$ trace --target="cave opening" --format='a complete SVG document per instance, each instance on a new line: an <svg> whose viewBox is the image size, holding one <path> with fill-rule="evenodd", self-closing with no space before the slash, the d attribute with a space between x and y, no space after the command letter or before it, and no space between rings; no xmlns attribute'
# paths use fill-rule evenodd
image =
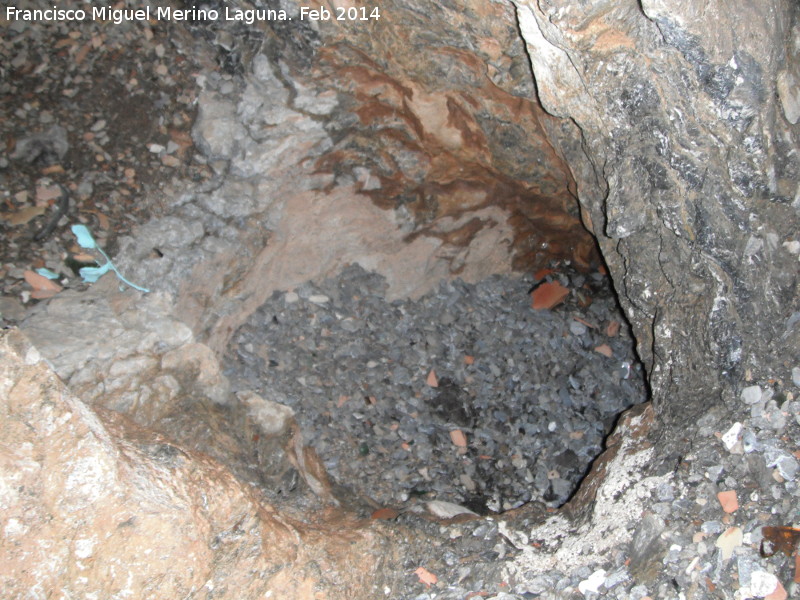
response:
<svg viewBox="0 0 800 600"><path fill-rule="evenodd" d="M280 35L254 44L252 35L221 53L231 75L207 83L194 134L207 155L227 162L225 178L203 203L223 221L249 210L266 228L266 235L239 234L244 250L225 276L216 314L199 316L198 326L221 359L232 388L292 407L303 434L341 494L354 495L374 508L406 509L446 501L483 515L501 513L533 501L561 507L573 494L621 411L646 400L644 370L592 233L585 227L572 168L566 162L564 135L575 141L579 133L541 108L512 5L497 4L483 34L502 40L503 52L486 42L478 58L466 48L479 34L452 31L421 63L405 59L391 25L375 23L386 35L381 42L344 22L340 31L304 30L305 44ZM306 177L283 205L266 195L276 196L273 152L281 139L306 149L299 162ZM553 284L569 292L566 303L553 310L532 307L530 292ZM192 315L191 295L212 296L205 278L183 292L178 305ZM230 150L231 130L219 132L218 119L235 111L242 132ZM236 91L232 99L221 92L233 82ZM303 485L290 477L291 491Z"/></svg>
<svg viewBox="0 0 800 600"><path fill-rule="evenodd" d="M4 525L3 549L20 565L10 583L21 598L35 531L61 552L41 572L76 596L130 597L120 580L133 581L144 597L234 597L427 598L576 596L667 597L741 588L740 596L779 597L788 566L760 548L796 520L800 309L797 291L798 52L795 4L741 7L744 17L693 11L692 3L444 2L385 0L380 21L279 21L203 20L80 24L53 24L63 36L51 56L45 29L17 19L1 47L13 60L0 83L15 112L0 123L13 151L0 159L7 211L1 214L6 255L31 255L30 263L4 262L5 286L1 317L24 332L2 332L4 439L16 442L2 466L4 502L17 511ZM114 258L98 282L81 281L75 257L102 265L101 246ZM98 242L88 259L69 231L76 222L91 228ZM58 285L30 277L28 267L53 270ZM298 3L267 1L273 8L294 16ZM185 6L225 9L215 0Z"/></svg>

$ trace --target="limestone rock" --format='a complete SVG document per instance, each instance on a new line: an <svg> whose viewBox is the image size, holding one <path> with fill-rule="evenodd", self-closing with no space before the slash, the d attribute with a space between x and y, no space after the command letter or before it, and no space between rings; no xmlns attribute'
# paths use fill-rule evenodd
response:
<svg viewBox="0 0 800 600"><path fill-rule="evenodd" d="M797 32L784 26L796 17L796 4L749 5L736 13L686 0L613 3L515 0L542 102L554 115L574 119L579 131L553 130L552 141L564 151L578 183L581 204L609 265L648 372L658 414L664 422L679 423L724 398L731 402L739 395L729 382L742 380L746 368L768 371L768 364L780 364L783 348L797 346L799 333L790 316L798 310L795 261L779 244L795 236L798 159L798 132L786 126L795 113L791 71L797 64ZM777 77L781 106L773 89ZM767 339L782 339L782 344L766 344Z"/></svg>
<svg viewBox="0 0 800 600"><path fill-rule="evenodd" d="M4 533L0 542L0 584L7 599L49 596L163 598L312 598L315 591L325 589L327 598L374 598L374 586L387 581L377 568L392 556L385 551L386 538L340 515L329 514L313 527L296 523L257 501L250 487L237 481L226 468L207 456L184 449L110 411L95 412L69 392L21 332L12 330L0 333L0 523ZM381 561L362 561L355 555L383 556ZM356 560L360 566L358 571L345 567Z"/></svg>

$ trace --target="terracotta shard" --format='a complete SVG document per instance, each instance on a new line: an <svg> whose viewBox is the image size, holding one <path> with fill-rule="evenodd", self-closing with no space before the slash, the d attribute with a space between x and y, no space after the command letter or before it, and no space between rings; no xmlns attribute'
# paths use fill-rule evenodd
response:
<svg viewBox="0 0 800 600"><path fill-rule="evenodd" d="M427 385L434 388L438 387L438 379L434 370L432 369L431 369L427 377L426 381Z"/></svg>
<svg viewBox="0 0 800 600"><path fill-rule="evenodd" d="M620 323L617 321L610 321L606 329L606 335L609 337L616 337L619 332L620 327Z"/></svg>
<svg viewBox="0 0 800 600"><path fill-rule="evenodd" d="M391 508L385 507L374 511L371 516L372 519L381 520L392 520L399 516L399 512L396 510Z"/></svg>
<svg viewBox="0 0 800 600"><path fill-rule="evenodd" d="M37 292L49 292L56 293L62 290L62 287L58 284L51 280L30 270L26 270L24 273L24 280Z"/></svg>
<svg viewBox="0 0 800 600"><path fill-rule="evenodd" d="M737 495L734 490L729 490L727 491L722 491L717 494L718 499L723 509L726 513L734 513L739 507Z"/></svg>
<svg viewBox="0 0 800 600"><path fill-rule="evenodd" d="M467 445L467 439L465 434L460 430L451 430L450 433L450 437L453 444L458 447L465 448Z"/></svg>
<svg viewBox="0 0 800 600"><path fill-rule="evenodd" d="M569 294L570 290L557 282L548 282L540 285L531 293L532 301L532 308L538 310L547 309L551 309L564 301Z"/></svg>
<svg viewBox="0 0 800 600"><path fill-rule="evenodd" d="M420 583L424 583L428 587L435 585L438 581L438 577L423 567L419 567L414 572L419 578Z"/></svg>
<svg viewBox="0 0 800 600"><path fill-rule="evenodd" d="M613 351L610 346L606 344L602 344L594 348L595 351L609 358L613 357Z"/></svg>
<svg viewBox="0 0 800 600"><path fill-rule="evenodd" d="M765 600L785 600L788 598L788 594L783 586L780 581L778 581L775 590L766 596L765 595ZM797 581L797 578L794 579Z"/></svg>
<svg viewBox="0 0 800 600"><path fill-rule="evenodd" d="M586 320L578 316L574 316L573 319L592 329L597 329L597 326L589 321Z"/></svg>
<svg viewBox="0 0 800 600"><path fill-rule="evenodd" d="M793 581L796 583L800 583L800 552L798 552L795 556L795 571Z"/></svg>

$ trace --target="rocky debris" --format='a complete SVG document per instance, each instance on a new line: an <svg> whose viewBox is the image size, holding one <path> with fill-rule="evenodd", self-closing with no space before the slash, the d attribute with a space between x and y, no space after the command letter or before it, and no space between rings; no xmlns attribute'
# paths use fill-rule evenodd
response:
<svg viewBox="0 0 800 600"><path fill-rule="evenodd" d="M385 536L346 517L329 513L312 526L292 521L256 499L252 491L218 463L204 455L184 449L110 411L93 411L63 386L36 349L16 330L0 333L0 387L2 448L0 512L4 534L0 543L0 581L6 598L30 597L30 593L93 597L180 598L213 596L219 598L309 598L315 589L324 589L328 598L375 598L375 590L393 583L382 574L395 558ZM355 570L349 568L359 555L381 557Z"/></svg>
<svg viewBox="0 0 800 600"><path fill-rule="evenodd" d="M740 404L737 441L748 440L746 448L741 443L729 446L722 440L734 417L725 411L712 411L685 432L691 441L692 451L678 458L673 468L660 475L648 475L647 465L654 450L635 442L645 431L628 431L618 447L611 437L608 449L595 464L609 470L600 480L595 502L580 497L592 484L591 474L566 512L592 511L588 522L572 524L559 515L520 530L518 521L503 531L523 552L509 563L506 574L516 594L552 593L560 598L577 590L587 597L638 598L682 594L688 597L714 597L717 590L735 591L736 597L780 597L797 592L798 571L792 557L800 540L800 532L779 551L770 545L771 530L789 530L797 523L800 489L795 479L784 478L777 467L776 455L793 458L791 452L800 440L800 404L794 398L798 390L784 392L779 406L768 391L753 405ZM615 436L642 418L635 409L622 419ZM763 412L769 416L763 422L746 415ZM739 499L739 506L728 503L732 497ZM625 469L612 462L623 461Z"/></svg>
<svg viewBox="0 0 800 600"><path fill-rule="evenodd" d="M593 242L579 230L575 193L583 203L580 218L596 234L646 365L660 428L635 442L614 440L568 506L550 512L532 502L501 517L437 512L422 502L387 513L355 504L335 527L305 527L301 574L275 583L282 597L351 597L368 584L364 597L463 598L730 596L779 598L797 593L798 357L796 146L797 15L795 3L749 4L742 13L694 12L694 2L587 3L531 2L439 4L416 0L386 4L403 18L381 20L379 36L355 23L254 27L190 24L191 36L181 27L43 27L21 21L2 23L2 130L8 145L0 163L2 183L3 320L16 320L33 295L24 274L44 266L58 273L58 286L78 288L63 255L77 252L62 219L39 253L28 241L59 209L58 182L70 189L69 209L92 228L126 273L155 291L150 298L114 293L114 281L100 281L89 297L66 290L45 301L24 324L67 380L95 404L127 397L115 406L170 436L145 434L100 409L100 427L82 410L60 409L75 400L51 378L28 397L59 391L41 411L62 410L63 420L48 433L67 453L78 438L99 466L143 465L154 490L169 489L165 468L196 483L175 491L176 505L136 512L146 535L161 518L202 519L204 507L179 495L216 484L243 503L244 525L275 518L268 490L323 522L330 513L311 490L326 493L319 459L263 440L250 397L230 395L217 366L234 332L277 291L302 314L329 313L341 300L335 293L298 293L306 281L320 282L354 262L387 277L390 300L422 296L455 273L472 283L555 254L574 255L576 264L591 264ZM105 571L81 581L70 574L101 566L124 547L92 549L79 532L92 512L53 512L59 490L34 479L25 489L44 490L25 506L47 526L68 528L47 539L60 581L102 586ZM428 423L444 420L443 447L468 460L476 418L463 402L465 382L435 364L420 370L421 392L441 400ZM196 545L204 553L272 539L236 529L222 497L220 516L207 517L193 543L217 526L231 535ZM189 594L198 572L148 563L145 545L133 545L139 552L121 559ZM394 532L391 543L359 546L343 566L324 555L331 544L366 530L355 514L371 523L367 531ZM608 361L600 325L582 313L563 328L568 340L593 339L582 350ZM5 538L29 544L22 516L2 522ZM498 378L476 351L463 357L460 369ZM231 472L201 456L203 481L190 478L197 447L225 461ZM3 421L34 447L37 422ZM235 580L238 561L223 561L239 597L260 579ZM1 477L35 477L30 456ZM621 419L621 433L648 425L637 411ZM295 554L279 528L274 546L284 562ZM112 241L148 214L156 217L118 245ZM195 547L178 542L163 552L182 560ZM72 480L93 491L103 468ZM381 397L367 394L362 411L381 410ZM195 98L204 112L189 136ZM460 473L457 486L479 485L469 473ZM245 569L262 559L243 551ZM632 365L622 362L619 377L630 376ZM67 130L66 148L54 124ZM209 61L208 42L221 53ZM4 485L17 500L21 487ZM332 485L333 497L350 498ZM72 426L85 417L95 425Z"/></svg>
<svg viewBox="0 0 800 600"><path fill-rule="evenodd" d="M607 324L620 319L605 276L560 273L559 277L572 288L572 299L558 311L532 310L527 292L532 283L524 278L494 277L475 285L453 280L416 301L385 300L386 280L355 265L318 285L308 282L287 293L276 292L235 334L224 370L234 388L252 389L293 408L307 438L336 482L381 505L398 507L414 500L438 499L467 505L482 513L506 511L533 500L558 506L566 502L600 448L618 413L646 398L640 370L622 367L636 362L630 338L624 332L611 339L604 334ZM593 350L602 341L614 348L612 357L603 357Z"/></svg>
<svg viewBox="0 0 800 600"><path fill-rule="evenodd" d="M170 316L174 300L164 292L145 294L119 287L113 276L108 276L84 292L67 291L36 307L27 316L25 327L27 333L63 380L87 402L123 413L142 425L154 425L186 397L194 395L220 403L228 402L230 394L227 381L221 374L216 358L207 346L196 342L193 332L182 322Z"/></svg>
<svg viewBox="0 0 800 600"><path fill-rule="evenodd" d="M213 48L197 44L184 28L171 22L124 21L116 25L90 19L79 23L57 20L45 24L21 20L3 21L0 48L4 75L0 79L0 130L5 154L0 159L0 297L15 297L28 307L31 303L30 288L24 284L23 271L46 267L58 275L60 284L69 287L78 283L74 256L81 254L67 225L85 223L108 251L115 253L119 237L129 234L133 227L161 213L171 185L182 179L202 181L211 174L194 149L190 134L198 91L196 77L201 64L212 62ZM62 213L56 199L41 192L58 189L61 184L69 193L69 205ZM18 311L3 310L0 314L6 322L20 322ZM26 8L53 8L46 1L34 0ZM54 225L44 236L43 227L52 217ZM110 7L113 3L100 0L93 7Z"/></svg>
<svg viewBox="0 0 800 600"><path fill-rule="evenodd" d="M703 13L692 0L653 0L615 5L595 1L578 6L568 0L540 1L514 0L542 104L548 112L565 119L563 127L551 130L551 141L560 147L575 176L587 225L593 229L618 289L620 302L632 325L660 418L681 430L686 420L696 418L722 398L735 399L740 391L734 386L753 378L765 380L783 376L786 348L794 358L800 342L797 260L789 249L797 240L798 128L792 126L796 93L786 89L798 69L798 3L785 0L773 6L752 5L732 16L719 5Z"/></svg>

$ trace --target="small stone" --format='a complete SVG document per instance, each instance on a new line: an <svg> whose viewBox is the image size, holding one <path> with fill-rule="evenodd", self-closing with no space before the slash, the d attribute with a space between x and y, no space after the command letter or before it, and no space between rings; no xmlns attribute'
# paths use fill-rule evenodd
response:
<svg viewBox="0 0 800 600"><path fill-rule="evenodd" d="M56 185L46 187L36 187L36 198L37 202L43 203L61 197L62 191L60 187Z"/></svg>
<svg viewBox="0 0 800 600"><path fill-rule="evenodd" d="M603 569L599 569L593 573L586 579L580 582L577 589L584 595L588 593L592 593L596 594L599 593L599 588L606 582L606 571Z"/></svg>
<svg viewBox="0 0 800 600"><path fill-rule="evenodd" d="M720 549L722 560L729 560L733 553L734 549L742 545L743 537L743 531L738 527L731 527L719 536L715 542L715 546Z"/></svg>
<svg viewBox="0 0 800 600"><path fill-rule="evenodd" d="M399 512L396 510L388 507L375 510L371 516L372 519L383 520L392 520L399 516Z"/></svg>
<svg viewBox="0 0 800 600"><path fill-rule="evenodd" d="M675 499L674 492L672 485L668 483L663 483L656 488L656 493L659 500L663 502L670 502Z"/></svg>
<svg viewBox="0 0 800 600"><path fill-rule="evenodd" d="M779 580L775 589L772 593L771 593L764 597L767 600L785 600L788 598L788 594L786 590Z"/></svg>
<svg viewBox="0 0 800 600"><path fill-rule="evenodd" d="M328 296L321 294L314 294L308 297L309 302L319 305L324 305L330 302L330 298Z"/></svg>
<svg viewBox="0 0 800 600"><path fill-rule="evenodd" d="M742 444L744 452L749 454L755 451L763 448L762 444L758 440L756 435L752 430L746 429L742 437Z"/></svg>
<svg viewBox="0 0 800 600"><path fill-rule="evenodd" d="M451 430L450 433L450 437L453 444L458 447L462 448L466 448L467 442L466 435L460 430Z"/></svg>
<svg viewBox="0 0 800 600"><path fill-rule="evenodd" d="M750 386L743 389L740 396L743 402L748 405L756 403L760 401L762 395L762 391L759 385L753 385L755 386Z"/></svg>
<svg viewBox="0 0 800 600"><path fill-rule="evenodd" d="M168 167L173 168L180 166L181 162L177 157L170 155L166 154L161 157L162 164Z"/></svg>
<svg viewBox="0 0 800 600"><path fill-rule="evenodd" d="M701 526L701 532L709 535L714 534L720 533L723 527L721 521L705 521Z"/></svg>
<svg viewBox="0 0 800 600"><path fill-rule="evenodd" d="M299 301L299 296L296 292L292 291L285 293L284 300L286 304L291 304L295 303Z"/></svg>
<svg viewBox="0 0 800 600"><path fill-rule="evenodd" d="M800 387L800 367L793 367L792 372L792 380L795 386Z"/></svg>
<svg viewBox="0 0 800 600"><path fill-rule="evenodd" d="M766 571L761 570L757 571L754 571L751 575L749 588L752 595L756 597L762 598L771 594L777 589L778 581L776 576Z"/></svg>
<svg viewBox="0 0 800 600"><path fill-rule="evenodd" d="M800 92L800 88L794 74L791 70L784 69L778 74L776 82L776 87L786 119L793 124L797 124L800 119Z"/></svg>
<svg viewBox="0 0 800 600"><path fill-rule="evenodd" d="M470 492L475 492L477 488L475 483L473 479L469 475L465 474L461 474L459 477L459 480L466 490Z"/></svg>
<svg viewBox="0 0 800 600"><path fill-rule="evenodd" d="M734 448L739 441L742 428L742 423L736 422L726 433L722 435L722 441L728 451L733 452Z"/></svg>
<svg viewBox="0 0 800 600"><path fill-rule="evenodd" d="M606 589L608 590L612 588L621 583L630 579L630 575L628 571L623 567L612 573L608 575L604 583Z"/></svg>
<svg viewBox="0 0 800 600"><path fill-rule="evenodd" d="M787 455L782 456L776 461L775 466L782 477L786 480L792 481L796 478L800 465L798 465L798 461L791 456Z"/></svg>
<svg viewBox="0 0 800 600"><path fill-rule="evenodd" d="M583 324L577 321L571 321L569 326L570 332L574 335L578 336L583 335L587 332L587 327Z"/></svg>
<svg viewBox="0 0 800 600"><path fill-rule="evenodd" d="M92 132L98 132L102 130L106 127L107 122L103 119L99 119L93 124L91 128L90 128Z"/></svg>
<svg viewBox="0 0 800 600"><path fill-rule="evenodd" d="M532 308L539 310L552 308L563 302L565 298L569 295L569 289L556 282L548 282L540 285L531 293L532 303Z"/></svg>
<svg viewBox="0 0 800 600"><path fill-rule="evenodd" d="M717 497L725 513L734 513L739 507L737 495L734 490L729 490L727 491L722 491L717 494Z"/></svg>
<svg viewBox="0 0 800 600"><path fill-rule="evenodd" d="M618 335L620 328L620 321L612 321L607 325L606 332L607 337L615 337Z"/></svg>
<svg viewBox="0 0 800 600"><path fill-rule="evenodd" d="M446 519L450 519L462 514L473 515L477 516L477 514L465 507L454 503L436 500L432 501L426 502L426 506L430 513L439 518Z"/></svg>
<svg viewBox="0 0 800 600"><path fill-rule="evenodd" d="M160 154L160 153L165 151L166 148L163 145L155 143L152 143L148 145L148 151L151 153L156 154Z"/></svg>
<svg viewBox="0 0 800 600"><path fill-rule="evenodd" d="M610 346L606 344L602 344L594 348L594 351L599 353L609 358L613 357L613 351Z"/></svg>
<svg viewBox="0 0 800 600"><path fill-rule="evenodd" d="M438 388L438 379L434 370L431 369L426 379L427 385L434 388Z"/></svg>

